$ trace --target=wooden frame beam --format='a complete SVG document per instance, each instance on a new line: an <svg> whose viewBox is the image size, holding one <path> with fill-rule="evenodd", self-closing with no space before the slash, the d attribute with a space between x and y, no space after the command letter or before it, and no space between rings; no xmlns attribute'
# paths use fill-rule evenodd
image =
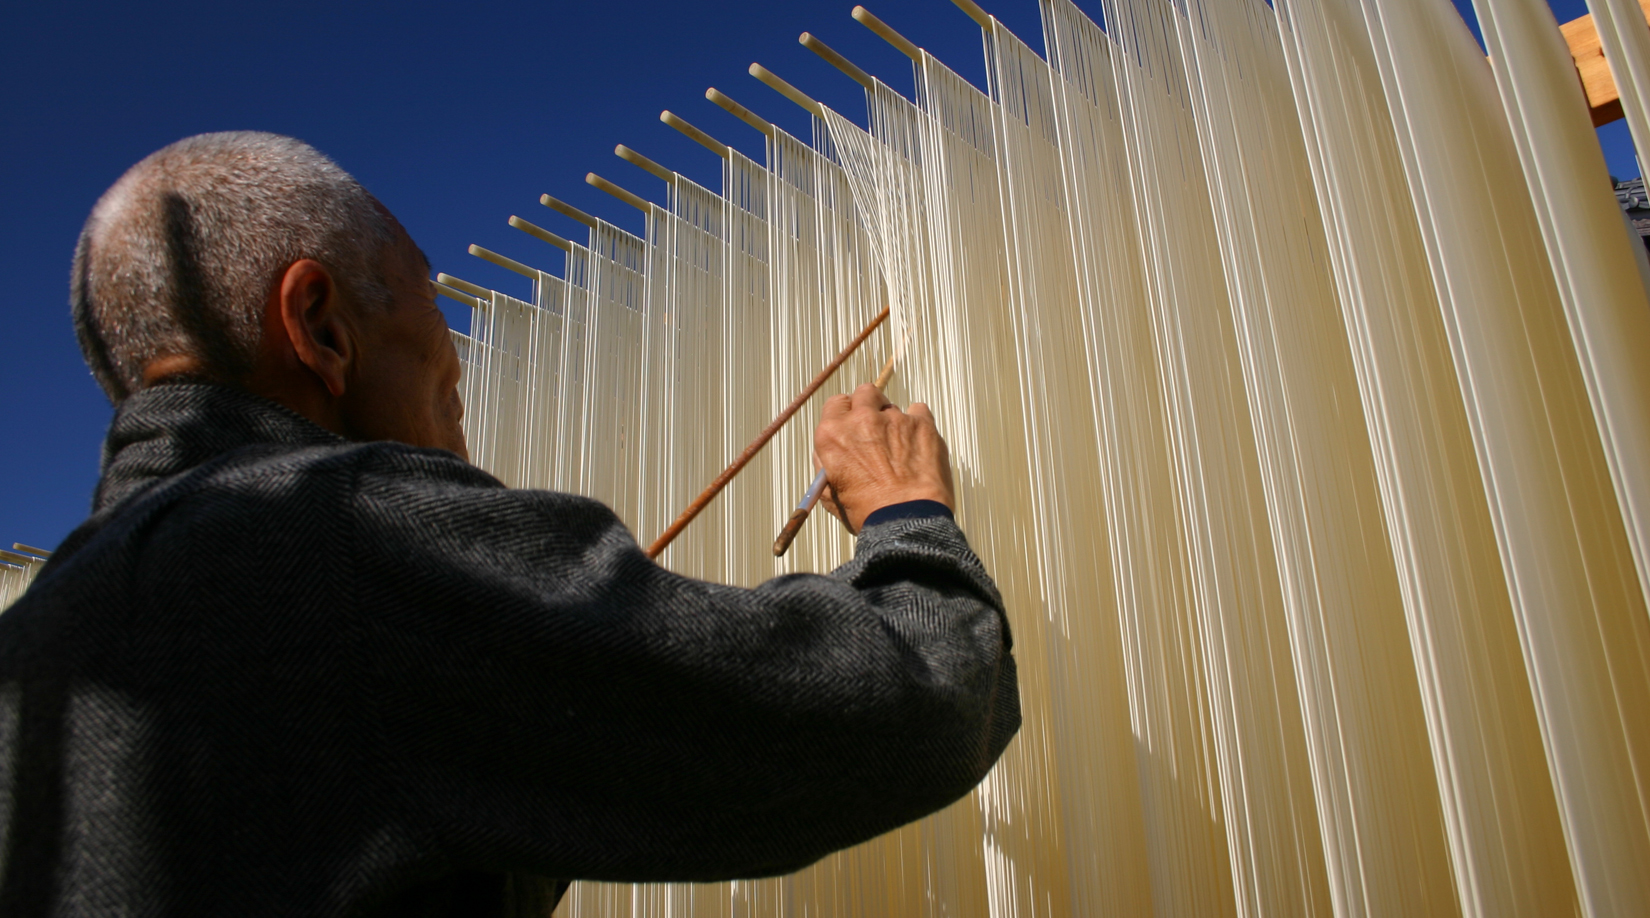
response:
<svg viewBox="0 0 1650 918"><path fill-rule="evenodd" d="M1563 24L1560 29L1567 43L1589 107L1593 125L1597 127L1624 118L1618 90L1615 84L1591 15L1589 14ZM1640 0L1641 9L1650 22L1650 0Z"/></svg>

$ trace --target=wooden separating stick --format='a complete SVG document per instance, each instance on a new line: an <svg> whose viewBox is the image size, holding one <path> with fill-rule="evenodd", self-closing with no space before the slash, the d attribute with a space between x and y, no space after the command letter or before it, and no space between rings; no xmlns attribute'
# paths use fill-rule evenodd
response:
<svg viewBox="0 0 1650 918"><path fill-rule="evenodd" d="M784 555L792 544L822 495L827 479L826 471L822 467L817 472L807 491L776 538L773 547L773 554L776 558ZM879 391L883 391L893 375L897 352L891 355L873 384Z"/></svg>
<svg viewBox="0 0 1650 918"><path fill-rule="evenodd" d="M656 558L760 451L783 426L834 374L847 359L889 318L890 310L885 307L813 380L694 500L679 516L646 550L648 558Z"/></svg>
<svg viewBox="0 0 1650 918"><path fill-rule="evenodd" d="M12 548L18 551L33 554L45 558L51 558L52 552L47 550L34 547L21 543L14 543Z"/></svg>
<svg viewBox="0 0 1650 918"><path fill-rule="evenodd" d="M891 379L894 373L897 354L891 355L876 379L872 385L880 391L885 391L887 385Z"/></svg>

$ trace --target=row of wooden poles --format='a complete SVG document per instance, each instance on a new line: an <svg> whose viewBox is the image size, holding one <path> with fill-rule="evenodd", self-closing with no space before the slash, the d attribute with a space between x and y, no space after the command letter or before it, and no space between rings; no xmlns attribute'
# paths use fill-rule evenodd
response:
<svg viewBox="0 0 1650 918"><path fill-rule="evenodd" d="M722 471L647 548L647 556L655 559L716 497L890 315L885 307ZM813 35L803 31L798 42L869 90L875 88L876 79ZM759 63L751 63L748 73L816 117L824 117L821 104ZM866 9L856 5L850 16L915 62L921 62L922 50ZM491 300L491 290L442 272L437 277L437 292L474 309ZM663 110L660 120L724 159L728 157L732 148L669 110ZM713 86L706 90L705 97L770 138L776 127ZM586 183L647 214L654 203L591 171L586 176ZM468 253L537 282L543 271L472 243ZM671 184L678 174L623 144L615 146L615 155ZM507 225L569 253L573 242L513 214ZM549 194L542 194L539 203L593 229L598 227L599 219ZM784 553L812 504L802 508L786 523L774 545L775 555ZM952 1L985 29L990 27L991 16L971 0ZM892 360L874 383L881 389L892 372ZM817 494L818 480L808 493Z"/></svg>
<svg viewBox="0 0 1650 918"><path fill-rule="evenodd" d="M873 77L810 33L803 32L798 42L868 89L876 85ZM822 116L823 108L819 103L757 62L750 65L748 73L815 116ZM852 17L916 62L920 61L922 52L918 47L860 5L852 9ZM660 114L661 121L722 158L729 157L732 148L667 109ZM771 138L776 126L712 86L707 89L704 97ZM446 274L439 274L437 291L465 305L476 306L477 298L491 296L489 289ZM586 183L647 214L653 205L649 200L591 171L586 176ZM676 180L677 174L622 143L614 148L615 155L670 184ZM536 281L540 270L474 244L467 251L472 255ZM513 214L507 224L539 240L566 251L572 250L572 241ZM550 194L542 194L539 203L590 228L598 227L599 219ZM952 0L980 24L989 24L990 16L970 0Z"/></svg>
<svg viewBox="0 0 1650 918"><path fill-rule="evenodd" d="M30 546L23 543L13 543L12 550L0 550L0 565L24 569L41 565L53 554L46 550Z"/></svg>

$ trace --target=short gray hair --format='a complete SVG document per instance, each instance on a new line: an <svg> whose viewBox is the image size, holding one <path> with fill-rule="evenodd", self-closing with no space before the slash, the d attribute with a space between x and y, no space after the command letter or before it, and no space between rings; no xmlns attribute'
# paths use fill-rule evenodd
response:
<svg viewBox="0 0 1650 918"><path fill-rule="evenodd" d="M128 170L96 203L78 239L71 278L71 307L80 347L95 378L115 404L144 387L144 367L159 356L186 355L200 359L213 380L235 384L250 372L262 335L262 317L267 297L287 267L303 258L315 259L330 269L346 296L365 305L387 305L392 297L381 264L394 235L391 219L355 179L319 151L296 139L261 132L226 132L187 137L152 154Z"/></svg>

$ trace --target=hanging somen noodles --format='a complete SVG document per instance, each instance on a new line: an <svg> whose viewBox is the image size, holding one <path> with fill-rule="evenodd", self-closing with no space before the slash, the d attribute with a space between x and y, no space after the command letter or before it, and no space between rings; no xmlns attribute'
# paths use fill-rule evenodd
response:
<svg viewBox="0 0 1650 918"><path fill-rule="evenodd" d="M813 114L813 138L796 139L714 90L709 95L766 135L760 164L668 112L663 119L722 157L722 191L706 189L624 147L618 153L666 182L664 205L590 177L644 214L638 236L547 196L542 201L589 231L576 242L515 216L511 224L566 252L561 277L477 248L471 251L532 280L526 301L443 274L441 291L472 306L470 334L458 335L471 457L510 486L573 490L609 502L646 545L887 305L890 320L658 557L680 573L747 586L791 570L829 571L853 550L840 525L816 517L782 559L769 546L811 477L811 423L824 399L897 362L890 398L929 403L952 449L961 524L1004 592L1020 660L1024 729L976 793L937 815L783 878L715 885L575 884L565 915L1650 915L1650 506L1650 310L1643 253L1623 225L1549 13L1507 0L1480 0L1492 65L1447 0L1103 0L1104 30L1069 0L1041 0L1043 55L968 0L957 1L983 28L989 85L982 91L862 9L854 15L912 58L916 92L909 97L803 37L867 89L865 128L758 67L752 71ZM1618 74L1650 74L1642 22L1617 14L1608 24ZM0 604L21 574L38 562L1 557ZM1646 123L1643 86L1622 94L1635 130Z"/></svg>

